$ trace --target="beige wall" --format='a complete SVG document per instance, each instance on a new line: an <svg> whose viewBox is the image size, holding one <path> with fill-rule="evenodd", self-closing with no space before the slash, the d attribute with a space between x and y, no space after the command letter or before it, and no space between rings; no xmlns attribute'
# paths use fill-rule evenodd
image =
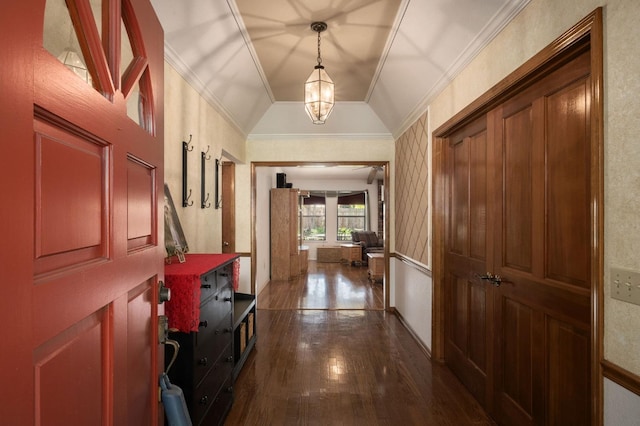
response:
<svg viewBox="0 0 640 426"><path fill-rule="evenodd" d="M165 182L169 184L172 197L191 252L221 252L221 210L213 208L204 209L200 208L200 172L201 152L206 152L208 146L212 159L206 162L206 191L210 193L210 198L213 207L214 193L214 176L215 158L220 158L222 151L243 162L245 157L245 137L211 106L170 66L165 63ZM188 155L188 186L192 191L193 206L182 208L182 141L188 141L191 134L193 150Z"/></svg>
<svg viewBox="0 0 640 426"><path fill-rule="evenodd" d="M614 266L640 271L640 213L640 144L636 137L640 132L640 42L640 26L636 22L640 14L640 2L636 0L610 0L604 3L596 0L565 1L549 0L533 0L429 106L432 130L439 126L599 6L604 6L604 62L605 118L604 122L605 156L605 358L636 374L640 374L640 307L610 299L609 269Z"/></svg>

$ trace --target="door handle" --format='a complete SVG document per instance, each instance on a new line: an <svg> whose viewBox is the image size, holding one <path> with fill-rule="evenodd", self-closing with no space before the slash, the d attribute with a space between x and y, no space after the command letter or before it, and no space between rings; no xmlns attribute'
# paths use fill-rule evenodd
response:
<svg viewBox="0 0 640 426"><path fill-rule="evenodd" d="M170 300L171 296L171 289L166 287L163 281L159 281L158 286L158 304L161 304L165 302Z"/></svg>
<svg viewBox="0 0 640 426"><path fill-rule="evenodd" d="M223 242L223 246L228 247L229 246L229 242L225 241Z"/></svg>
<svg viewBox="0 0 640 426"><path fill-rule="evenodd" d="M499 275L495 275L489 272L485 273L487 274L481 276L477 274L476 273L476 277L482 280L488 281L492 283L493 285L497 287L501 285L502 281L501 277Z"/></svg>

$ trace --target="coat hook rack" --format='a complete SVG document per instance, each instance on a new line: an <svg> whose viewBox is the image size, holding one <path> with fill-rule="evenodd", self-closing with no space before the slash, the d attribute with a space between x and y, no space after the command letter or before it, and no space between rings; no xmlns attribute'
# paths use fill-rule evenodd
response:
<svg viewBox="0 0 640 426"><path fill-rule="evenodd" d="M219 195L219 177L220 167L222 163L222 154L219 160L216 157L215 164L215 191L214 195L215 199L215 209L220 209L222 206L222 200Z"/></svg>
<svg viewBox="0 0 640 426"><path fill-rule="evenodd" d="M193 205L193 201L189 202L191 195L191 189L188 189L188 185L187 181L188 177L188 170L187 154L193 150L193 146L190 146L192 140L192 136L190 133L189 141L183 141L182 144L182 206L187 207Z"/></svg>
<svg viewBox="0 0 640 426"><path fill-rule="evenodd" d="M208 202L210 195L207 191L205 196L206 178L205 180L206 171L205 164L206 166L206 161L212 158L206 154L209 150L209 145L206 152L201 152L201 208L203 209L211 207L211 203Z"/></svg>

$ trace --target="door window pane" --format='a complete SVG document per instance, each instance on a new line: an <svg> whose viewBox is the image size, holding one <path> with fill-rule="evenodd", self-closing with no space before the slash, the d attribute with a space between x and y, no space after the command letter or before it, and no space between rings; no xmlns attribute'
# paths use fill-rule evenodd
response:
<svg viewBox="0 0 640 426"><path fill-rule="evenodd" d="M43 29L43 45L46 50L54 56L76 75L92 87L92 79L87 67L68 9L64 0L47 0L45 8L44 24Z"/></svg>

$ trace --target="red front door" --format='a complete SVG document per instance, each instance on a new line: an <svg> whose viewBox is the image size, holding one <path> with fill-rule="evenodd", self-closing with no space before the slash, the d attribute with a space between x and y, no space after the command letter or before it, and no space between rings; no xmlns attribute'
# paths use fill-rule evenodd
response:
<svg viewBox="0 0 640 426"><path fill-rule="evenodd" d="M3 424L118 425L158 424L161 417L157 383L163 360L158 344L157 315L163 312L156 293L163 273L162 215L163 157L163 33L149 0L27 0L5 3L0 18L0 119L1 123L0 166L3 173L0 230L6 238L0 265L3 280L0 313L4 330L0 358L0 418ZM80 62L60 62L71 52L80 57ZM81 79L83 70L76 65L85 64L89 78Z"/></svg>

